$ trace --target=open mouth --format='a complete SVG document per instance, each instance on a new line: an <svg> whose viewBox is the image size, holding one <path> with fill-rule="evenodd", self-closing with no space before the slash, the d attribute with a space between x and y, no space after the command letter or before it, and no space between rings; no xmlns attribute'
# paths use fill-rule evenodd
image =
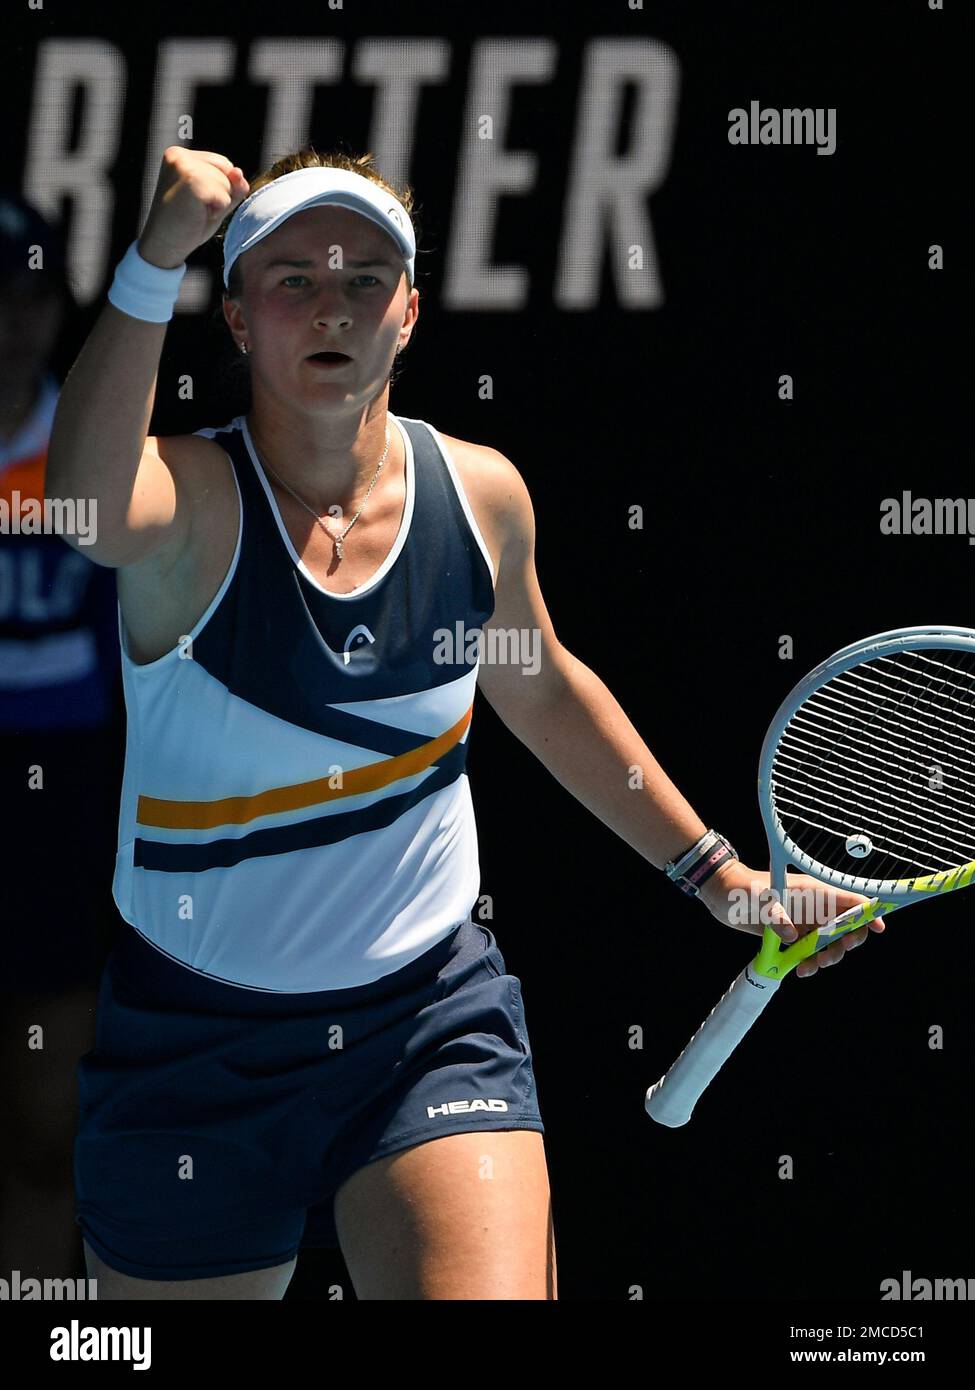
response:
<svg viewBox="0 0 975 1390"><path fill-rule="evenodd" d="M346 364L352 360L348 355L337 351L323 351L311 355L307 360L324 365L336 366Z"/></svg>

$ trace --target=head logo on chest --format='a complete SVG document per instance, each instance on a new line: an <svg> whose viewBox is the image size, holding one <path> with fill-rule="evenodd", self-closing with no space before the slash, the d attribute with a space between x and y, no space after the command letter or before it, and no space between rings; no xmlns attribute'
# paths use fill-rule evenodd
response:
<svg viewBox="0 0 975 1390"><path fill-rule="evenodd" d="M375 643L376 639L367 626L360 623L353 628L346 638L343 649L343 663L348 666L357 652L361 651L367 646Z"/></svg>

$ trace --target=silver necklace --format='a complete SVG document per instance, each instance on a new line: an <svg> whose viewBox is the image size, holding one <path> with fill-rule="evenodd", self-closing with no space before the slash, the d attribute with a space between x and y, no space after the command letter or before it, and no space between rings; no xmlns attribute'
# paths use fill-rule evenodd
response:
<svg viewBox="0 0 975 1390"><path fill-rule="evenodd" d="M338 537L332 533L322 517L301 498L275 471L262 457L261 464L315 519L335 546L337 558L342 560L344 539L361 514L376 483L387 456L390 443L390 429L387 421L385 436L385 447L372 481L357 512Z"/></svg>

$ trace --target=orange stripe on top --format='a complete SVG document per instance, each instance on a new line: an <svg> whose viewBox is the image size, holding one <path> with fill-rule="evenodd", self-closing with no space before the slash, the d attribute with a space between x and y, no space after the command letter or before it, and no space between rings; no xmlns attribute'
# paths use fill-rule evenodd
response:
<svg viewBox="0 0 975 1390"><path fill-rule="evenodd" d="M24 503L30 500L43 500L47 455L47 449L21 460L0 471L0 498L12 507L14 491L19 492L21 501L21 510Z"/></svg>
<svg viewBox="0 0 975 1390"><path fill-rule="evenodd" d="M248 796L230 797L214 801L177 801L139 796L136 819L140 825L171 829L211 829L228 824L244 824L265 815L299 809L375 790L423 771L460 741L471 720L473 703L458 722L441 735L408 752L379 762L354 769L344 774L342 787L329 786L330 777L273 789Z"/></svg>

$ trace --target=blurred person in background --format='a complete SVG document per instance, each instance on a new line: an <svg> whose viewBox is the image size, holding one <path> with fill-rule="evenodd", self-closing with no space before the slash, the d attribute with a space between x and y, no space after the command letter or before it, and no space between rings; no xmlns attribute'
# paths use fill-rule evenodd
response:
<svg viewBox="0 0 975 1390"><path fill-rule="evenodd" d="M70 547L58 534L24 534L19 525L31 500L43 500L48 443L60 385L51 365L65 323L77 309L66 277L64 249L59 232L13 189L0 187L0 531L0 809L4 850L0 856L0 1096L4 1120L0 1162L0 1277L66 1278L84 1275L81 1241L74 1220L72 1152L76 1121L75 1067L81 1055L93 1047L97 982L110 941L114 910L104 886L111 876L114 797L117 778L118 648L115 575Z"/></svg>

